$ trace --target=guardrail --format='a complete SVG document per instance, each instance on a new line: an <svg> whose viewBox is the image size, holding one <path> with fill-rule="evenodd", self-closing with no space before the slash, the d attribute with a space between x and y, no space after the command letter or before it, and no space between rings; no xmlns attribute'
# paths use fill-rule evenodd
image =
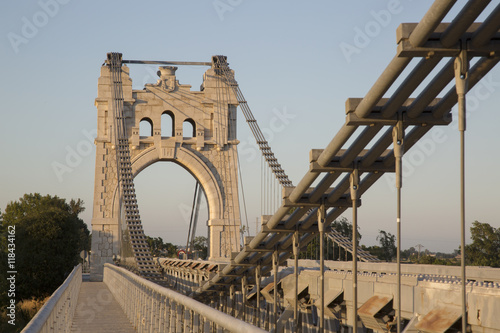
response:
<svg viewBox="0 0 500 333"><path fill-rule="evenodd" d="M22 333L30 333L63 332L69 332L71 328L74 313L75 313L78 297L82 280L82 267L80 263L73 270L60 287L53 293L49 299L37 313L22 331Z"/></svg>
<svg viewBox="0 0 500 333"><path fill-rule="evenodd" d="M266 331L237 319L186 296L169 289L160 286L136 275L122 268L109 264L104 264L104 281L117 301L120 305L131 322L139 333L144 332L164 331L169 332L220 332L225 331L243 333L261 333Z"/></svg>
<svg viewBox="0 0 500 333"><path fill-rule="evenodd" d="M402 274L419 275L431 278L436 277L461 278L461 270L460 266L431 265L421 264L403 264L401 267ZM467 266L467 280L470 282L479 282L500 283L500 268L485 267L479 266ZM385 263L387 262L373 263L363 262L358 264L358 271L366 273L393 274L397 274L397 267L396 263ZM325 267L331 270L343 271L348 272L352 271L352 262L330 261L325 261ZM299 267L308 268L319 268L319 261L313 260L299 260ZM286 265L293 267L293 260L288 260Z"/></svg>

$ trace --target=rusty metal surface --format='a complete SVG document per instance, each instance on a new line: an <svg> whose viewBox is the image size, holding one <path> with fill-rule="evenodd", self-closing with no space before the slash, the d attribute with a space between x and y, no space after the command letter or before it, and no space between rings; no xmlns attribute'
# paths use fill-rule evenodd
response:
<svg viewBox="0 0 500 333"><path fill-rule="evenodd" d="M374 316L393 299L389 296L384 296L376 295L374 296L373 296L364 303L358 310L358 314L361 315L370 316Z"/></svg>
<svg viewBox="0 0 500 333"><path fill-rule="evenodd" d="M329 290L325 293L324 297L325 301L324 303L325 307L324 306L325 314L326 316L332 318L339 320L341 319L339 315L333 311L332 312L333 306L337 303L336 301L343 293L344 292L342 288L338 288L340 289L335 289ZM321 298L315 300L314 304L318 309L318 313L320 313L321 305L320 307Z"/></svg>
<svg viewBox="0 0 500 333"><path fill-rule="evenodd" d="M415 328L421 331L432 333L443 333L446 331L461 318L461 308L457 306L449 305L447 306L440 306L435 308L425 315L415 326Z"/></svg>

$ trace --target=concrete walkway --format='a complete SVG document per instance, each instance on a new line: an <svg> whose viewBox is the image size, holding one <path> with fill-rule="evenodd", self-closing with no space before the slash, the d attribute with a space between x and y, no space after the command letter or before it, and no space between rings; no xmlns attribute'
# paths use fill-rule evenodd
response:
<svg viewBox="0 0 500 333"><path fill-rule="evenodd" d="M128 333L129 332L137 332L129 321L122 309L113 296L106 285L102 282L83 282L79 293L76 310L73 320L71 332L85 333L114 332Z"/></svg>

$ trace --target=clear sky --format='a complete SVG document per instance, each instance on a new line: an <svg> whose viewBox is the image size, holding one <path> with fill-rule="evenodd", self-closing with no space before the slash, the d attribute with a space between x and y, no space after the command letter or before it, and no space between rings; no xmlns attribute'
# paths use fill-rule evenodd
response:
<svg viewBox="0 0 500 333"><path fill-rule="evenodd" d="M430 6L432 1L389 0L339 1L289 1L235 0L149 1L41 0L37 1L4 1L0 6L0 89L2 98L1 139L0 208L30 192L84 199L87 209L82 216L90 228L93 195L95 156L92 137L96 127L96 111L94 104L100 67L109 51L123 52L125 59L208 61L213 54L226 55L243 92L261 127L272 136L268 138L276 155L295 185L308 170L308 154L311 149L325 147L345 121L344 103L348 97L363 97L396 53L396 27L403 22L418 22ZM454 124L428 135L426 143L408 152L403 193L403 248L421 244L431 251L453 251L459 245L459 149L458 132ZM500 228L498 194L500 178L495 170L500 164L498 151L500 112L500 71L497 67L485 79L485 83L469 93L469 116L467 138L467 226L477 219ZM136 187L145 233L178 244L185 244L188 226L186 220L191 205L195 181L191 175L173 163L157 163L136 176ZM363 244L374 245L379 228L395 234L395 194L392 178L385 176L363 196L359 216ZM250 229L255 231L255 220L260 214L260 158L254 158L250 149L240 155ZM155 66L130 66L134 87L141 90L145 83L156 81ZM199 88L204 68L182 67L176 72L180 83L192 85L194 90ZM240 112L238 122L239 139L249 148L253 139ZM54 168L58 163L67 166L69 171L58 175ZM289 114L275 127L277 114ZM465 1L458 1L451 13L456 13ZM199 227L199 235L206 235L206 227Z"/></svg>

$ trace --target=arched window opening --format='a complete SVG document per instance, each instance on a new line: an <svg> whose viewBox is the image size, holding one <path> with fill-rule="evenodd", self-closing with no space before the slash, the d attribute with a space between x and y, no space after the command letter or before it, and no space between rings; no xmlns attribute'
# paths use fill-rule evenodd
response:
<svg viewBox="0 0 500 333"><path fill-rule="evenodd" d="M190 119L186 119L183 123L183 137L196 137L196 126L194 120L189 118Z"/></svg>
<svg viewBox="0 0 500 333"><path fill-rule="evenodd" d="M139 136L142 137L148 137L153 136L153 123L151 119L147 118L143 118L140 122L139 127Z"/></svg>
<svg viewBox="0 0 500 333"><path fill-rule="evenodd" d="M166 111L162 114L161 119L161 136L164 137L171 137L175 136L175 118L174 114L170 111Z"/></svg>

